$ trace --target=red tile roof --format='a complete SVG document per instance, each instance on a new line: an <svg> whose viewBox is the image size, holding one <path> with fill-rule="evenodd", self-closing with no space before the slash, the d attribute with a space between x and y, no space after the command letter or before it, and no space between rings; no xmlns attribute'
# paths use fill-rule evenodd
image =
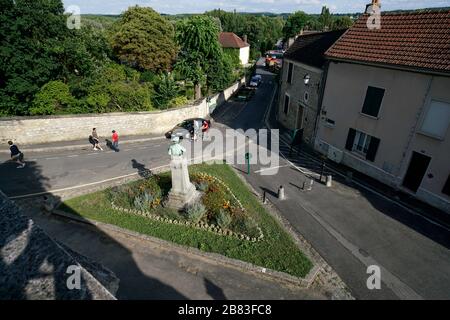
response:
<svg viewBox="0 0 450 320"><path fill-rule="evenodd" d="M242 48L250 46L249 44L245 42L239 37L235 34L231 32L223 32L219 34L219 41L223 48Z"/></svg>
<svg viewBox="0 0 450 320"><path fill-rule="evenodd" d="M368 14L363 15L325 54L328 59L339 59L396 66L405 66L411 68L445 72L450 72L450 10L392 13L381 13L381 29L369 30L366 25Z"/></svg>

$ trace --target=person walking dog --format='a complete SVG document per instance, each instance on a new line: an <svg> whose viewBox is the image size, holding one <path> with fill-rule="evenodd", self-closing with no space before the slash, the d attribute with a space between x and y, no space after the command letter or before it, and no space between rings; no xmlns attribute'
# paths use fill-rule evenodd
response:
<svg viewBox="0 0 450 320"><path fill-rule="evenodd" d="M10 146L11 158L11 160L17 162L15 163L19 164L18 169L24 168L26 164L23 160L24 156L23 154L18 148L12 141L8 141L8 145Z"/></svg>
<svg viewBox="0 0 450 320"><path fill-rule="evenodd" d="M101 150L103 151L102 147L100 145L100 141L97 133L96 128L93 128L92 132L92 136L94 143L94 150Z"/></svg>

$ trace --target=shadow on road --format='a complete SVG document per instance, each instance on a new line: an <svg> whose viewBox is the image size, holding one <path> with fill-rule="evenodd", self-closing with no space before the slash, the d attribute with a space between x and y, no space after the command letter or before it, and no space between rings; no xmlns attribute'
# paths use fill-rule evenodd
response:
<svg viewBox="0 0 450 320"><path fill-rule="evenodd" d="M210 280L206 278L204 278L204 282L207 293L207 294L215 300L227 300L226 296L224 294L222 289L216 285Z"/></svg>
<svg viewBox="0 0 450 320"><path fill-rule="evenodd" d="M103 265L113 271L120 280L119 288L115 296L119 299L168 299L183 300L187 298L172 287L143 273L132 256L132 252L110 236L87 221L77 212L64 205L58 208L76 216L84 223L74 223L64 218L58 218L44 213L45 210L50 210L62 200L56 196L47 194L20 201L20 211L34 220L38 226L51 235L57 235L55 240L59 241L74 251L83 255ZM46 253L45 248L36 248L33 230L25 246L18 256L7 263L0 258L0 275L17 278L13 287L0 288L0 299L27 299L27 287L37 279L46 276L54 276L56 299L66 299L62 292L67 291L65 271L56 270L58 266L52 255ZM39 190L43 193L47 188L47 178L42 175L39 165L29 161L24 169L16 169L16 164L8 161L0 165L1 178L0 183L0 189L7 183L16 183L15 176L26 178L26 184L13 189L14 194L26 191L26 185L32 185L34 190ZM22 235L29 227L27 218L25 219L19 223L14 222L8 233L0 233L0 252L7 250L11 244L21 240ZM2 228L11 221L3 221L5 212L1 212L0 223ZM42 272L42 267L45 263L47 270L54 270L54 274L46 274ZM81 294L70 297L76 299L87 299L91 297ZM136 163L137 168L145 171L145 167Z"/></svg>
<svg viewBox="0 0 450 320"><path fill-rule="evenodd" d="M138 175L143 178L147 178L151 176L153 174L151 170L147 168L146 167L144 164L139 163L136 159L132 159L131 161L132 163L132 167L138 171Z"/></svg>
<svg viewBox="0 0 450 320"><path fill-rule="evenodd" d="M331 175L334 183L338 182L339 184L357 191L361 197L363 197L379 212L399 222L432 240L449 249L450 247L450 239L448 231L432 222L418 215L414 214L392 202L387 200L359 185L347 178L337 174L329 168L336 169L334 164L327 160L324 171L322 172L322 167L318 157L316 161L312 161L310 157L315 155L305 156L304 154L288 156L285 151L283 154L293 163L319 176L322 173L323 177L322 181L315 179L317 183L325 184L326 176ZM423 213L425 217L432 217L442 219L445 223L446 215L439 210L422 203L418 209ZM363 175L348 168L347 169L353 171L353 177L359 177ZM389 187L374 181L381 188L387 190ZM390 198L396 197L393 193L391 196L385 195ZM389 191L379 191L382 194ZM369 179L367 176L362 179ZM286 151L289 147L284 147ZM312 150L307 152L312 154ZM297 171L294 167L293 170Z"/></svg>

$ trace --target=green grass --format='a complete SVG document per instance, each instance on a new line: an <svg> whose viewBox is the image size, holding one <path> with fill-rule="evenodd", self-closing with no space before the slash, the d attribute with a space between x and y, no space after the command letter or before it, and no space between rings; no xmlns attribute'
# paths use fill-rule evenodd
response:
<svg viewBox="0 0 450 320"><path fill-rule="evenodd" d="M247 211L256 221L262 229L264 234L264 240L255 243L218 235L206 231L193 229L186 226L174 225L151 220L140 216L118 212L111 208L104 191L99 192L71 199L63 203L60 209L90 219L114 225L140 233L156 237L179 244L194 247L204 251L218 253L228 257L252 263L259 266L283 272L303 278L312 268L312 263L298 248L293 240L259 202L256 198L237 176L229 166L216 164L212 165L200 165L190 166L190 172L204 172L216 176L226 183L240 200Z"/></svg>

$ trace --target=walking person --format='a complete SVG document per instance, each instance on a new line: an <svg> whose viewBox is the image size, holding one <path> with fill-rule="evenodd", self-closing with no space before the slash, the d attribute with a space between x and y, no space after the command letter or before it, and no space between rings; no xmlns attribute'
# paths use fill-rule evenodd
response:
<svg viewBox="0 0 450 320"><path fill-rule="evenodd" d="M11 160L17 162L15 163L19 164L18 169L24 168L26 164L23 160L24 156L23 154L18 148L12 141L8 141L8 145L10 146L11 158Z"/></svg>
<svg viewBox="0 0 450 320"><path fill-rule="evenodd" d="M202 139L203 141L205 137L205 133L209 130L209 124L207 120L203 120L202 126L201 130L202 128Z"/></svg>
<svg viewBox="0 0 450 320"><path fill-rule="evenodd" d="M112 132L112 145L115 151L118 152L119 152L119 137L118 133L114 130Z"/></svg>
<svg viewBox="0 0 450 320"><path fill-rule="evenodd" d="M96 128L93 128L92 132L92 136L94 143L94 150L99 150L103 151L103 150L99 143L100 143L99 138L97 133Z"/></svg>

